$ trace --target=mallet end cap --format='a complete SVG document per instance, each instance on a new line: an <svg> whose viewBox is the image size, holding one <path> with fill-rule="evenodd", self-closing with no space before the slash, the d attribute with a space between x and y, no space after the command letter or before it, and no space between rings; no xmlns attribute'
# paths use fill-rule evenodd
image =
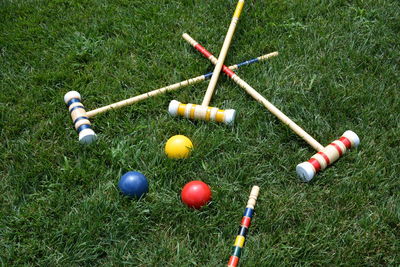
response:
<svg viewBox="0 0 400 267"><path fill-rule="evenodd" d="M79 134L79 142L83 144L89 144L93 142L97 139L97 137L95 133L92 129L83 129Z"/></svg>
<svg viewBox="0 0 400 267"><path fill-rule="evenodd" d="M81 95L76 91L71 91L67 92L64 96L64 102L67 104L70 100L74 98L81 99Z"/></svg>
<svg viewBox="0 0 400 267"><path fill-rule="evenodd" d="M234 122L236 114L236 111L233 109L227 109L229 110L225 110L225 123L229 125L232 125Z"/></svg>
<svg viewBox="0 0 400 267"><path fill-rule="evenodd" d="M300 179L301 179L305 182L307 182L311 181L315 174L315 170L311 163L307 162L305 162L298 164L296 167L296 171Z"/></svg>
<svg viewBox="0 0 400 267"><path fill-rule="evenodd" d="M354 132L350 130L348 130L341 136L343 136L349 139L354 147L358 147L359 143L360 145L360 140L357 134Z"/></svg>
<svg viewBox="0 0 400 267"><path fill-rule="evenodd" d="M172 100L169 105L168 110L168 111L172 116L176 116L178 112L179 105L182 104L178 101L174 100Z"/></svg>

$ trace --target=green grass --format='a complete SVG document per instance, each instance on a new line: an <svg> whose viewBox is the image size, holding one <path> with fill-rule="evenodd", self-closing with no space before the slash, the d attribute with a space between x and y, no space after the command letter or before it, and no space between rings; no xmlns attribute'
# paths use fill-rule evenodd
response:
<svg viewBox="0 0 400 267"><path fill-rule="evenodd" d="M240 266L398 266L400 262L400 201L399 196L400 74L400 2L393 0L247 1L226 60L229 65L277 50L281 53L277 58L240 69L238 74L297 123L323 144L328 144L350 128L361 137L361 147L346 154L335 164L316 176L310 184L303 184L296 176L294 167L314 154L313 150L235 84L224 77L220 77L212 106L237 109L238 119L233 127L170 117L167 111L168 101L175 99L185 102L200 103L208 84L204 83L147 100L132 106L97 116L91 122L100 139L90 147L80 145L62 98L70 90L80 91L88 111L95 108L211 71L213 67L180 37L186 31L217 56L237 1L126 1L87 0L83 1L0 1L0 201L0 265L73 266L91 265L176 266L221 266L227 263L251 186L259 184L261 191ZM210 205L199 211L189 210L180 201L180 191L185 183L199 178L211 186L214 198ZM120 174L137 169L149 178L150 192L140 201L130 200L120 195L117 185ZM167 139L176 134L183 134L191 138L195 146L192 156L183 161L168 160L162 151Z"/></svg>

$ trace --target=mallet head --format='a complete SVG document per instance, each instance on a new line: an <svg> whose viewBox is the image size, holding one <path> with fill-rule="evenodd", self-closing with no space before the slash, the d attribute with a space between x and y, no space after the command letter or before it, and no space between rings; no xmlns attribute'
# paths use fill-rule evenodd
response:
<svg viewBox="0 0 400 267"><path fill-rule="evenodd" d="M308 182L312 180L315 174L321 170L324 170L326 167L334 162L346 152L347 150L358 146L361 141L355 132L349 130L344 133L340 139L334 141L323 149L311 157L311 159L305 162L298 164L296 168L296 171L298 175L304 182Z"/></svg>
<svg viewBox="0 0 400 267"><path fill-rule="evenodd" d="M79 139L80 143L89 144L96 140L96 136L95 132L91 129L91 125L83 105L81 102L81 98L80 94L76 91L71 91L66 93L64 97L64 101L68 108L75 128L79 135Z"/></svg>
<svg viewBox="0 0 400 267"><path fill-rule="evenodd" d="M180 101L172 100L169 105L168 112L173 116L179 115L191 119L196 119L208 121L222 122L231 126L234 122L236 111L232 109L222 110L215 107L211 107L198 105L194 104L182 104Z"/></svg>

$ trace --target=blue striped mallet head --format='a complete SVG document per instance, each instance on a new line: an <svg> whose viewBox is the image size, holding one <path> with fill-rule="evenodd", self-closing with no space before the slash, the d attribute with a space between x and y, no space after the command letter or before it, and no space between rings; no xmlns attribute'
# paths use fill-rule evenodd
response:
<svg viewBox="0 0 400 267"><path fill-rule="evenodd" d="M89 144L96 140L96 136L95 132L91 128L91 124L88 117L83 105L81 102L81 98L80 94L76 91L71 91L66 93L64 97L64 101L68 108L75 128L79 135L79 142L85 144Z"/></svg>

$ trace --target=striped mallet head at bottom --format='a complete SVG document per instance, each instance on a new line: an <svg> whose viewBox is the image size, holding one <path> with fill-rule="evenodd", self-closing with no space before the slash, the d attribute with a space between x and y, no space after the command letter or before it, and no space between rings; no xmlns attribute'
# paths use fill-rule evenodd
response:
<svg viewBox="0 0 400 267"><path fill-rule="evenodd" d="M255 205L259 194L259 186L253 186L250 195L244 212L236 239L232 248L232 253L229 259L227 266L230 267L236 267L240 259L241 254L251 222L254 212Z"/></svg>
<svg viewBox="0 0 400 267"><path fill-rule="evenodd" d="M96 140L96 136L95 132L91 129L91 124L87 115L84 107L81 101L81 95L76 91L71 91L66 93L64 97L64 101L68 107L75 129L79 135L79 142L85 144L89 144Z"/></svg>
<svg viewBox="0 0 400 267"><path fill-rule="evenodd" d="M352 131L348 130L342 135L340 139L334 141L328 145L323 149L311 157L308 161L298 164L296 168L296 171L298 175L303 181L308 182L312 179L317 172L324 170L327 166L331 164L340 158L348 149L355 148L360 144L360 140L356 133Z"/></svg>

